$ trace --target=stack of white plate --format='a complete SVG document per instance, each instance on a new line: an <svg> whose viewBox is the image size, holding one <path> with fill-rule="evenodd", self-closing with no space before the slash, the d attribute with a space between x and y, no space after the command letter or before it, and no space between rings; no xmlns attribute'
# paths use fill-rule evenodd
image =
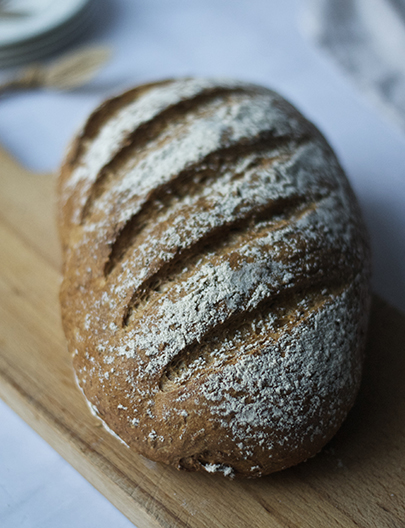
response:
<svg viewBox="0 0 405 528"><path fill-rule="evenodd" d="M95 8L92 0L0 0L0 67L7 67L37 60L69 44L81 35L89 23Z"/></svg>

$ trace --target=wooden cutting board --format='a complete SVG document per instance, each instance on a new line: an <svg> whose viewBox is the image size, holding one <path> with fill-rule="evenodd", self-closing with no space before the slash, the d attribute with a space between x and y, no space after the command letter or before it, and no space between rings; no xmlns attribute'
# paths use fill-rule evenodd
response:
<svg viewBox="0 0 405 528"><path fill-rule="evenodd" d="M0 396L13 409L138 527L245 528L260 527L349 527L392 528L405 526L405 317L380 299L374 298L363 384L356 405L338 434L318 456L296 467L262 479L249 481L230 481L220 476L182 473L171 468L156 464L130 451L105 431L91 414L74 381L70 361L61 327L58 304L58 290L60 282L60 254L55 225L54 176L28 173L0 149Z"/></svg>

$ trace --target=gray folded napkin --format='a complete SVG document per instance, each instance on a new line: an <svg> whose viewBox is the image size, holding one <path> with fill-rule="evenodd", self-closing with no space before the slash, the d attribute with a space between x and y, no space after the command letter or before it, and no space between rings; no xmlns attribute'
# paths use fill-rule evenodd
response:
<svg viewBox="0 0 405 528"><path fill-rule="evenodd" d="M302 20L303 29L316 45L329 54L356 82L358 86L370 96L376 105L398 123L405 133L405 0L306 0Z"/></svg>

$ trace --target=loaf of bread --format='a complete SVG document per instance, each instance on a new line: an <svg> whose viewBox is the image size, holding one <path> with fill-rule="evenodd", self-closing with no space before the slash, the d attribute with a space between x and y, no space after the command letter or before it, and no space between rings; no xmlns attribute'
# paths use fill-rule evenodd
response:
<svg viewBox="0 0 405 528"><path fill-rule="evenodd" d="M333 152L317 129L277 93L261 87L234 81L185 78L139 86L102 104L90 117L68 151L59 180L60 229L64 259L64 280L60 291L63 323L79 386L96 414L126 445L150 459L194 471L220 472L226 476L256 477L289 467L316 454L340 427L354 401L360 382L369 304L370 259L367 238L355 197Z"/></svg>

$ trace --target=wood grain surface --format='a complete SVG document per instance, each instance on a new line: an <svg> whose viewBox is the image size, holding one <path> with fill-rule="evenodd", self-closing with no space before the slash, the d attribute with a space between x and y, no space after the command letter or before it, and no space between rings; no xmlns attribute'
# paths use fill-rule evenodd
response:
<svg viewBox="0 0 405 528"><path fill-rule="evenodd" d="M60 282L60 250L55 227L54 192L54 176L28 173L0 149L0 396L13 409L138 527L242 528L263 527L351 527L388 528L405 527L405 317L380 299L374 298L363 384L356 404L340 431L319 455L296 467L258 480L230 481L221 476L183 473L147 460L128 449L105 431L90 413L82 395L76 387L61 327L58 303L58 290Z"/></svg>

